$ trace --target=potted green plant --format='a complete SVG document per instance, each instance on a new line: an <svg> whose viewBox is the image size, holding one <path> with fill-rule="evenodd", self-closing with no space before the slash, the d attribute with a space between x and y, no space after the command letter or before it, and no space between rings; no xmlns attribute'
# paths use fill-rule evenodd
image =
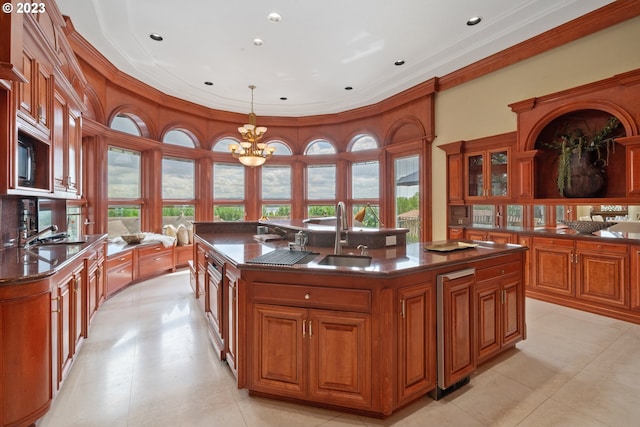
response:
<svg viewBox="0 0 640 427"><path fill-rule="evenodd" d="M568 197L593 197L600 191L604 184L604 169L609 163L609 158L615 147L615 138L619 136L614 132L619 128L620 122L616 117L611 116L600 130L595 130L591 128L586 120L574 120L566 122L555 134L550 142L541 141L538 145L558 152L558 168L557 187L561 195Z"/></svg>

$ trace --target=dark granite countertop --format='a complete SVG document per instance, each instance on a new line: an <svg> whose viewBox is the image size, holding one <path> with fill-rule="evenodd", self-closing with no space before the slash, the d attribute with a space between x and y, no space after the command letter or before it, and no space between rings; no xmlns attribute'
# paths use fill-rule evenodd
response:
<svg viewBox="0 0 640 427"><path fill-rule="evenodd" d="M60 243L37 246L33 246L27 249L15 247L6 248L0 251L0 286L35 281L51 276L64 267L71 261L85 253L88 249L101 240L106 239L106 235L87 235L84 242Z"/></svg>
<svg viewBox="0 0 640 427"><path fill-rule="evenodd" d="M327 255L333 253L333 248L309 246L305 249L314 253L307 258L308 262L287 266L262 265L248 263L251 259L278 249L288 249L288 240L279 240L267 242L259 242L254 239L253 234L247 233L195 233L198 237L219 254L234 265L242 269L279 270L334 274L338 272L342 274L381 276L401 275L423 270L435 269L451 265L462 264L521 251L528 249L518 245L508 245L489 242L476 242L478 247L445 252L425 251L425 243L413 243L402 246L398 246L369 250L367 254L373 258L370 267L347 267L322 265L318 262ZM343 254L360 254L356 248L343 248Z"/></svg>

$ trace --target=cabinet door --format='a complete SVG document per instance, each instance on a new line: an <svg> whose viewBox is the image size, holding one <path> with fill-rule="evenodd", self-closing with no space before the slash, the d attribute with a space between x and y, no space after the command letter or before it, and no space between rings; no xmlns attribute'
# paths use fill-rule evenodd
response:
<svg viewBox="0 0 640 427"><path fill-rule="evenodd" d="M534 238L532 254L532 258L534 273L532 288L558 294L574 296L574 276L572 258L573 260L573 241L558 239L548 239Z"/></svg>
<svg viewBox="0 0 640 427"><path fill-rule="evenodd" d="M435 288L432 282L414 286L398 289L398 296L400 303L398 329L398 401L410 400L413 396L427 392L433 389L436 383L436 369L435 302Z"/></svg>
<svg viewBox="0 0 640 427"><path fill-rule="evenodd" d="M54 97L53 110L53 132L52 136L53 142L52 146L53 154L53 182L55 190L62 191L66 191L65 176L66 138L66 122L67 108L64 98L56 92Z"/></svg>
<svg viewBox="0 0 640 427"><path fill-rule="evenodd" d="M210 332L217 355L222 361L225 356L224 329L224 315L223 306L224 302L223 295L223 272L221 266L211 260L208 264L207 275L207 283L205 291L207 300L208 299L206 315L208 322Z"/></svg>
<svg viewBox="0 0 640 427"><path fill-rule="evenodd" d="M84 282L81 271L74 273L72 285L73 311L73 341L72 354L74 355L82 340L86 335L85 321L83 320L86 318L85 307L86 307L85 298L86 291L84 287Z"/></svg>
<svg viewBox="0 0 640 427"><path fill-rule="evenodd" d="M33 93L35 85L34 82L35 59L31 55L26 52L23 52L23 75L27 78L27 82L20 83L19 88L19 109L31 116L34 117L34 104Z"/></svg>
<svg viewBox="0 0 640 427"><path fill-rule="evenodd" d="M501 295L501 289L499 283L494 283L487 285L479 286L476 290L475 295L475 299L477 322L477 330L476 328L477 340L476 355L479 363L489 358L501 349Z"/></svg>
<svg viewBox="0 0 640 427"><path fill-rule="evenodd" d="M501 331L502 335L501 339L503 347L520 340L524 337L524 310L523 285L520 274L512 274L514 275L505 276L502 281L501 298Z"/></svg>
<svg viewBox="0 0 640 427"><path fill-rule="evenodd" d="M226 276L226 310L227 314L226 319L226 332L225 336L226 344L226 354L225 358L232 371L237 377L237 324L238 308L237 293L238 279L236 275L231 273L227 267Z"/></svg>
<svg viewBox="0 0 640 427"><path fill-rule="evenodd" d="M628 282L628 258L626 245L611 245L587 242L577 242L577 282L576 297L582 299L619 307L629 307L627 294Z"/></svg>
<svg viewBox="0 0 640 427"><path fill-rule="evenodd" d="M636 310L640 310L640 246L630 246L630 256L631 258L630 262L631 266L630 285L630 291L631 309Z"/></svg>
<svg viewBox="0 0 640 427"><path fill-rule="evenodd" d="M483 241L487 240L487 235L486 231L482 230L465 229L465 237L470 240L474 240Z"/></svg>
<svg viewBox="0 0 640 427"><path fill-rule="evenodd" d="M249 384L251 389L266 392L274 392L279 395L302 398L306 396L307 385L304 373L305 362L304 345L307 339L307 333L306 310L300 308L258 304L253 305L253 323L251 356L252 362L247 365L253 370L249 375Z"/></svg>
<svg viewBox="0 0 640 427"><path fill-rule="evenodd" d="M51 73L41 62L38 66L38 77L36 98L38 102L37 108L35 112L35 117L38 124L44 129L48 129L51 121L50 117L51 113L51 109L50 104L52 100L53 96L52 80Z"/></svg>
<svg viewBox="0 0 640 427"><path fill-rule="evenodd" d="M73 302L72 295L74 283L73 278L68 278L58 285L58 334L58 360L57 379L58 389L71 364L73 355L72 350L75 344L75 339L73 331L73 325L75 321L73 317Z"/></svg>
<svg viewBox="0 0 640 427"><path fill-rule="evenodd" d="M370 315L357 313L337 312L322 310L310 310L307 325L307 333L310 352L309 359L309 394L310 398L319 402L340 405L354 408L358 407L367 408L371 406L372 393L371 386L371 346Z"/></svg>
<svg viewBox="0 0 640 427"><path fill-rule="evenodd" d="M467 377L476 367L475 358L474 341L473 298L472 291L476 278L472 275L452 279L444 279L442 285L442 312L443 344L439 350L439 358L441 350L443 354L443 372L437 372L443 376L438 379L438 385L444 389Z"/></svg>
<svg viewBox="0 0 640 427"><path fill-rule="evenodd" d="M485 156L483 152L471 153L465 155L465 166L466 198L482 198L486 196L485 187Z"/></svg>
<svg viewBox="0 0 640 427"><path fill-rule="evenodd" d="M508 178L508 150L500 150L498 151L492 151L488 152L488 160L487 165L488 169L487 186L487 197L509 197Z"/></svg>
<svg viewBox="0 0 640 427"><path fill-rule="evenodd" d="M512 243L513 235L512 233L506 232L500 232L492 231L487 233L487 240L490 241L497 243L504 244Z"/></svg>

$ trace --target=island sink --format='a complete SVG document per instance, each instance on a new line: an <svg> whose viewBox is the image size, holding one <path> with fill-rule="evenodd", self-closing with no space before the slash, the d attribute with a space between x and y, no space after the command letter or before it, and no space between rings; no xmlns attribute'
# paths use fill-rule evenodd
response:
<svg viewBox="0 0 640 427"><path fill-rule="evenodd" d="M373 258L369 256L340 254L340 255L335 254L331 254L324 257L318 264L321 265L326 265L348 267L369 267Z"/></svg>

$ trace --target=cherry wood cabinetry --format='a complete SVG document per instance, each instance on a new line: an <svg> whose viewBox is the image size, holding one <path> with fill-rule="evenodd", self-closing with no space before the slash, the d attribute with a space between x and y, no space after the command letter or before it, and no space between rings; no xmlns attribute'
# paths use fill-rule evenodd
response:
<svg viewBox="0 0 640 427"><path fill-rule="evenodd" d="M367 313L323 309L333 297L341 301L344 308L349 308L349 301L353 301L354 309L363 310L370 301L369 291L339 289L253 283L254 301L268 300L272 304L254 303L252 310L253 325L252 342L252 370L249 377L249 388L255 392L270 393L327 404L354 408L371 409L372 400L371 379L371 315ZM299 296L298 307L288 305L294 303Z"/></svg>
<svg viewBox="0 0 640 427"><path fill-rule="evenodd" d="M631 310L640 311L640 246L630 246L629 250L630 254L630 262L631 266L630 271L630 306Z"/></svg>
<svg viewBox="0 0 640 427"><path fill-rule="evenodd" d="M235 267L228 263L225 266L224 294L225 302L223 313L226 311L225 322L225 334L226 352L225 359L231 370L237 378L238 376L238 325L239 301L238 297L240 273Z"/></svg>
<svg viewBox="0 0 640 427"><path fill-rule="evenodd" d="M490 241L498 243L513 243L515 237L513 233L509 232L491 230L473 229L465 229L465 239L484 241Z"/></svg>
<svg viewBox="0 0 640 427"><path fill-rule="evenodd" d="M97 312L99 307L105 299L106 284L105 265L105 248L106 244L100 244L95 249L90 251L84 261L84 266L86 275L87 291L87 314L89 323Z"/></svg>
<svg viewBox="0 0 640 427"><path fill-rule="evenodd" d="M640 297L638 282L640 267L638 246L592 238L549 238L525 236L531 243L531 273L526 295L540 299L621 319L640 323L640 317L637 311L640 307Z"/></svg>
<svg viewBox="0 0 640 427"><path fill-rule="evenodd" d="M69 193L67 197L71 198L78 195L80 190L79 179L80 169L81 118L79 113L70 108L65 99L58 91L55 91L53 106L54 125L52 141L53 157L53 179L54 191Z"/></svg>
<svg viewBox="0 0 640 427"><path fill-rule="evenodd" d="M225 275L224 268L224 263L216 257L209 255L206 266L205 299L205 310L209 333L217 355L220 360L224 360L225 356L225 338L226 334L225 327L225 312L224 307L225 303L224 294L224 279Z"/></svg>
<svg viewBox="0 0 640 427"><path fill-rule="evenodd" d="M524 338L524 296L522 260L520 256L503 259L502 263L486 268L478 269L476 273L475 303L476 323L476 359L479 364L494 356L506 347L509 347Z"/></svg>
<svg viewBox="0 0 640 427"><path fill-rule="evenodd" d="M124 251L108 257L107 262L107 282L106 297L110 296L133 281L134 276L133 263L133 258L134 252L131 250L127 251Z"/></svg>
<svg viewBox="0 0 640 427"><path fill-rule="evenodd" d="M52 120L51 116L53 95L53 87L52 83L53 79L51 70L46 63L37 59L35 55L25 49L23 56L23 61L24 75L28 82L17 83L18 87L17 91L19 95L19 109L20 117L28 123L32 124L45 135L49 135Z"/></svg>
<svg viewBox="0 0 640 427"><path fill-rule="evenodd" d="M29 425L34 422L48 410L52 397L51 358L50 346L52 339L51 319L52 313L52 294L49 280L40 280L31 283L0 286L0 362L0 421L0 425L5 426ZM54 377L53 384L57 381Z"/></svg>
<svg viewBox="0 0 640 427"><path fill-rule="evenodd" d="M165 272L171 271L175 271L175 246L165 247L158 243L149 243L136 246L126 245L115 250L107 258L106 297L110 297L114 293L126 286L134 282L147 279Z"/></svg>
<svg viewBox="0 0 640 427"><path fill-rule="evenodd" d="M436 338L434 326L436 321L435 304L435 283L431 281L421 284L398 288L398 299L400 303L398 329L398 402L401 404L412 400L417 396L423 395L434 388L436 384Z"/></svg>
<svg viewBox="0 0 640 427"><path fill-rule="evenodd" d="M440 361L438 367L438 386L444 390L467 377L476 369L476 362L474 346L474 329L475 320L473 303L474 299L475 277L473 273L458 277L454 274L444 276L438 284L438 308L439 312L437 321L438 333L438 357Z"/></svg>
<svg viewBox="0 0 640 427"><path fill-rule="evenodd" d="M509 198L509 193L508 166L509 150L505 148L499 148L490 150L475 152L469 152L464 155L465 196L466 200L471 201L502 198Z"/></svg>

